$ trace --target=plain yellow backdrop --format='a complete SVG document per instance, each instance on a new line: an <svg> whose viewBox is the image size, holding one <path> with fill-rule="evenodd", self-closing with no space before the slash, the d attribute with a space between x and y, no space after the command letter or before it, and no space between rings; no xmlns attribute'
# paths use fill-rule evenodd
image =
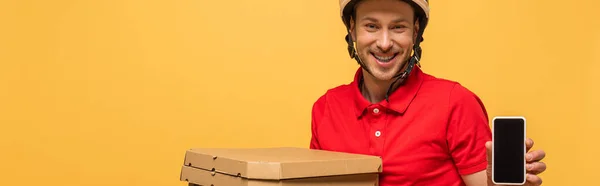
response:
<svg viewBox="0 0 600 186"><path fill-rule="evenodd" d="M348 57L343 37L345 33L338 11L338 0L240 0L234 1L178 0L149 1L137 0L53 0L1 0L0 9L0 185L94 186L107 185L186 185L178 180L185 150L196 147L264 147L285 146L308 147L310 135L310 110L314 101L328 89L351 81L358 64ZM528 120L528 136L536 141L535 149L546 149L548 169L542 176L547 186L595 185L599 132L598 112L600 104L600 25L599 1L517 0L492 1L470 0L453 1L437 0L431 2L431 22L426 31L422 64L425 71L440 77L458 81L479 95L485 103L490 115L525 115Z"/></svg>

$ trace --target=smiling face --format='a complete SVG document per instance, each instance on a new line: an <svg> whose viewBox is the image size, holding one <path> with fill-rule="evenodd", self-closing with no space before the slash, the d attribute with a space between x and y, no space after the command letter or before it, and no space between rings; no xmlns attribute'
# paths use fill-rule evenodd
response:
<svg viewBox="0 0 600 186"><path fill-rule="evenodd" d="M354 20L351 21L350 31L354 41L356 41L356 50L366 69L373 74L364 73L372 77L379 81L389 81L399 72L411 54L413 45L418 32L418 24L415 20L415 14L413 8L408 3L398 0L363 0L357 5Z"/></svg>

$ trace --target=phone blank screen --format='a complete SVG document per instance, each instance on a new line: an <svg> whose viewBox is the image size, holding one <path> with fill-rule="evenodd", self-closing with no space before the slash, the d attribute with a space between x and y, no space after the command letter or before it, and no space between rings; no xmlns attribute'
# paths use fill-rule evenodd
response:
<svg viewBox="0 0 600 186"><path fill-rule="evenodd" d="M494 141L493 149L494 156L493 161L493 177L495 182L500 183L521 183L525 180L524 174L525 169L524 165L525 147L525 121L520 118L496 118L493 125L494 135L493 143Z"/></svg>

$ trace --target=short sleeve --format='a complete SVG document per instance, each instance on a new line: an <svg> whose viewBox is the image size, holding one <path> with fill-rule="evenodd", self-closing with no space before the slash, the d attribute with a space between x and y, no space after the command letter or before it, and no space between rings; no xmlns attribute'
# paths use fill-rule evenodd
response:
<svg viewBox="0 0 600 186"><path fill-rule="evenodd" d="M485 143L491 140L491 130L489 126L487 112L480 98L472 92L459 84L456 84L451 92L449 102L449 120L447 132L447 139L449 150L458 170L461 175L466 175L485 170L487 167L487 159Z"/></svg>
<svg viewBox="0 0 600 186"><path fill-rule="evenodd" d="M317 129L319 122L323 116L324 108L326 103L325 100L326 95L323 95L314 103L312 107L311 118L311 132L310 149L321 149L321 147L319 143Z"/></svg>

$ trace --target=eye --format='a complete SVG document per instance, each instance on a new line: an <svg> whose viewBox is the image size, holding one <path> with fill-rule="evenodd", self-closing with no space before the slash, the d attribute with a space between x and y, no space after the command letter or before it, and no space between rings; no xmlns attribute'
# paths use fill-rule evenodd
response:
<svg viewBox="0 0 600 186"><path fill-rule="evenodd" d="M368 23L370 24L365 24L366 29L372 31L376 30L377 28L378 30L378 26L376 24Z"/></svg>
<svg viewBox="0 0 600 186"><path fill-rule="evenodd" d="M407 27L403 25L402 25L397 25L392 28L393 29L403 29Z"/></svg>

